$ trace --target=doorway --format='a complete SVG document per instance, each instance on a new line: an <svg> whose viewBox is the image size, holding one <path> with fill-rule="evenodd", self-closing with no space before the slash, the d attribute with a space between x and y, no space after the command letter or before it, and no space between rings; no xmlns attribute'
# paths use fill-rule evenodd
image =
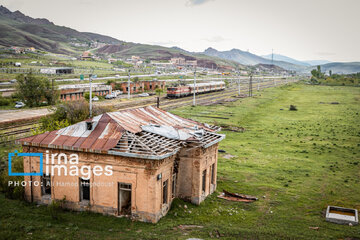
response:
<svg viewBox="0 0 360 240"><path fill-rule="evenodd" d="M119 215L130 215L131 213L131 194L132 188L131 184L123 183L118 182L118 211Z"/></svg>

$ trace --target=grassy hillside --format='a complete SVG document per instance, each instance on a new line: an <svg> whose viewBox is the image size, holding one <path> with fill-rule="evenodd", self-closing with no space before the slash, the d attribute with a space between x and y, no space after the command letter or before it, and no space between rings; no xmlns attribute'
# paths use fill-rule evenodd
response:
<svg viewBox="0 0 360 240"><path fill-rule="evenodd" d="M90 213L61 212L59 221L52 219L46 207L6 199L0 193L0 239L159 239L186 239L193 237L208 239L220 237L220 239L357 239L360 235L360 228L334 224L325 221L324 213L328 204L360 209L359 196L360 167L359 150L360 134L359 117L360 89L353 87L312 86L296 84L296 85L268 89L256 97L222 105L211 106L187 107L172 110L177 114L204 122L219 124L223 126L244 127L246 132L223 131L227 136L219 147L227 152L219 155L217 191L209 197L198 207L179 200L175 200L169 213L157 225L130 221L124 218L109 217ZM235 192L256 195L260 200L253 203L230 202L216 197L224 189ZM289 104L297 105L298 111L288 111ZM186 229L179 225L197 225ZM320 227L317 231L308 227ZM211 118L220 116L227 119ZM336 101L340 104L329 104Z"/></svg>
<svg viewBox="0 0 360 240"><path fill-rule="evenodd" d="M156 60L169 60L174 57L182 57L188 60L197 60L199 66L204 67L216 69L217 68L221 69L225 66L230 66L236 69L246 69L245 66L240 64L235 61L225 59L217 57L209 56L203 54L195 53L191 53L183 50L179 48L170 48L154 45L140 44L124 42L123 43L114 45L107 45L97 50L97 54L108 55L121 58L134 56L132 55L140 56L145 59Z"/></svg>
<svg viewBox="0 0 360 240"><path fill-rule="evenodd" d="M112 44L118 44L122 41L110 37L92 33L85 33L79 32L73 29L61 26L58 26L45 19L34 19L24 15L20 11L12 12L0 5L0 45L5 46L11 46L34 47L43 50L56 53L65 53L67 54L76 52L82 50L78 48L68 45L72 40L73 41L83 43L89 43L93 41L97 41ZM67 44L68 46L64 48L64 44Z"/></svg>

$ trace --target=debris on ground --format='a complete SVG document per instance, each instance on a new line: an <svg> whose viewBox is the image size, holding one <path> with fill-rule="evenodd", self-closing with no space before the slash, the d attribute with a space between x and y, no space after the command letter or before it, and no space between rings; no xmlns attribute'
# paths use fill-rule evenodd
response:
<svg viewBox="0 0 360 240"><path fill-rule="evenodd" d="M221 149L218 149L218 152L221 153L226 153L226 151Z"/></svg>
<svg viewBox="0 0 360 240"><path fill-rule="evenodd" d="M187 230L197 228L203 228L203 226L195 225L179 225L178 228L182 230Z"/></svg>
<svg viewBox="0 0 360 240"><path fill-rule="evenodd" d="M309 229L315 230L319 230L319 227L309 227Z"/></svg>
<svg viewBox="0 0 360 240"><path fill-rule="evenodd" d="M257 197L243 194L233 193L229 192L225 190L223 190L223 192L217 197L231 201L248 202L253 202L258 200L258 198Z"/></svg>
<svg viewBox="0 0 360 240"><path fill-rule="evenodd" d="M236 157L236 156L229 154L227 154L223 156L223 158L228 159L230 159Z"/></svg>
<svg viewBox="0 0 360 240"><path fill-rule="evenodd" d="M341 103L338 102L328 102L330 103L323 102L319 102L319 104L335 104L336 105Z"/></svg>
<svg viewBox="0 0 360 240"><path fill-rule="evenodd" d="M292 111L297 111L297 107L294 105L290 105L289 110Z"/></svg>
<svg viewBox="0 0 360 240"><path fill-rule="evenodd" d="M245 132L245 128L244 127L240 127L225 125L221 125L222 129L223 130L237 132Z"/></svg>
<svg viewBox="0 0 360 240"><path fill-rule="evenodd" d="M212 238L217 237L215 238L219 238L225 236L218 231L220 230L215 229L214 231L210 232L209 231L209 236Z"/></svg>

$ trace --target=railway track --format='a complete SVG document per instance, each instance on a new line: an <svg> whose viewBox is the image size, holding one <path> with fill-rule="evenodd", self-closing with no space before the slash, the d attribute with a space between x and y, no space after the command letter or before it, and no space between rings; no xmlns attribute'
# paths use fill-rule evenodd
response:
<svg viewBox="0 0 360 240"><path fill-rule="evenodd" d="M211 103L208 101L213 101L213 102L217 101L224 100L230 97L238 94L238 86L233 86L224 91L214 92L213 93L201 94L196 95L196 104L201 105ZM160 108L167 110L178 107L185 106L191 104L193 100L193 96L191 94L190 96L174 99L168 99L160 102ZM157 105L155 100L149 103L131 106L125 106L116 108L117 110L128 109L138 108L139 107L153 106ZM263 82L259 84L259 90L275 86L273 81L269 80ZM247 97L247 94L249 91L248 83L243 83L239 86L241 86L241 91L242 93L246 92L246 94L242 94L242 96ZM258 85L252 86L253 91L258 89ZM276 86L280 86L289 82L285 82L280 84L278 83Z"/></svg>
<svg viewBox="0 0 360 240"><path fill-rule="evenodd" d="M31 131L37 127L38 127L38 123L33 121L30 121L32 122L17 124L17 125L1 127L0 130L0 146L3 146L7 144L11 143L16 139L21 137L25 137L30 135Z"/></svg>
<svg viewBox="0 0 360 240"><path fill-rule="evenodd" d="M16 139L29 136L32 130L39 126L37 121L32 121L30 122L26 122L12 126L8 126L0 127L0 146L3 146L7 144L12 143ZM196 95L196 104L199 105L212 104L223 101L237 95L238 93L238 85L236 84L223 91L201 94ZM162 101L160 103L160 107L165 110L170 110L174 108L185 106L192 104L193 98L192 95L186 97L174 99L170 99L162 98ZM270 80L263 81L257 85L257 82L253 83L252 89L255 93L257 89L261 90L262 89L278 86L289 83L295 81L283 81L279 82L275 85L274 79L268 79ZM156 106L156 101L155 99L145 103L139 103L135 102L116 107L115 110L131 109L141 107L152 106ZM248 82L244 82L240 84L242 96L240 97L247 97L249 90L249 86Z"/></svg>

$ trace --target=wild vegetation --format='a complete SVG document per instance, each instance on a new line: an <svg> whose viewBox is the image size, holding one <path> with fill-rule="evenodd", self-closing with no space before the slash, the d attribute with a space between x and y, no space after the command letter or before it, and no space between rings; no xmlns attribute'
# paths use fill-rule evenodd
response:
<svg viewBox="0 0 360 240"><path fill-rule="evenodd" d="M312 84L328 85L335 86L360 86L360 72L352 74L333 74L331 70L330 69L328 74L329 75L327 75L321 71L321 67L317 65L317 68L312 70L311 73L312 74L311 81Z"/></svg>
<svg viewBox="0 0 360 240"><path fill-rule="evenodd" d="M220 105L176 108L173 113L200 121L223 126L226 139L220 143L220 149L227 152L219 153L217 190L198 207L180 200L175 200L169 213L156 224L133 222L125 218L118 218L85 212L80 213L59 210L54 217L47 207L5 198L4 194L0 194L0 239L90 239L187 239L193 237L205 239L217 238L224 239L357 239L360 235L359 226L346 226L326 222L324 216L327 205L334 205L360 209L359 196L360 166L359 151L360 134L359 115L360 89L355 87L339 86L320 86L295 84L276 88L268 89L254 97ZM216 197L223 189L233 192L255 195L260 199L252 203L231 202ZM297 111L290 111L290 105L296 106Z"/></svg>
<svg viewBox="0 0 360 240"><path fill-rule="evenodd" d="M87 119L89 118L89 103L85 100L80 100L76 101L72 101L66 102L59 104L56 108L52 108L53 114L40 118L40 127L34 131L34 134L42 133L43 132L56 130ZM92 112L94 117L106 112L112 111L111 107L97 106L93 106Z"/></svg>

